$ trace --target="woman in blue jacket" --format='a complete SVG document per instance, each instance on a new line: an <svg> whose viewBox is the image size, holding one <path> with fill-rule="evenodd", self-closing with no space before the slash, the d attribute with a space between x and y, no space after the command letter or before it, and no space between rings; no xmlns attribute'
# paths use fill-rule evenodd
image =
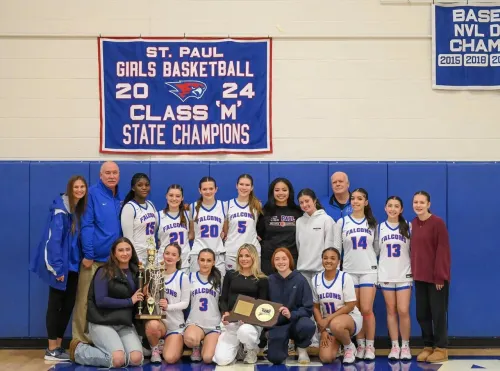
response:
<svg viewBox="0 0 500 371"><path fill-rule="evenodd" d="M78 272L81 259L80 232L80 219L85 210L87 203L87 184L85 178L78 175L70 178L68 182L66 192L54 200L50 210L50 214L44 230L44 234L39 244L35 255L32 260L30 270L38 275L44 282L50 286L49 291L48 304L46 316L46 325L48 337L48 347L45 353L45 360L56 361L62 361L69 360L69 356L62 348L61 343L74 306L78 281Z"/></svg>
<svg viewBox="0 0 500 371"><path fill-rule="evenodd" d="M315 332L316 327L311 318L313 311L313 300L311 288L305 277L301 275L298 271L294 269L294 261L290 251L286 248L277 248L273 254L271 262L273 267L277 272L269 276L269 300L275 302L284 304L280 309L277 325L269 329L268 336L268 348L267 359L274 364L280 364L284 362L288 355L288 343L291 338L297 347L298 357L299 364L306 364L310 362L307 352L307 348L311 344L311 340Z"/></svg>

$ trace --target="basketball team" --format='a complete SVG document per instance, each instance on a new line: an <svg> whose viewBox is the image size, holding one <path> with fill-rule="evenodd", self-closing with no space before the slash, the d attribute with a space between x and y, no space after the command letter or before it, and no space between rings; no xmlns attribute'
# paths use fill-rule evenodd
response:
<svg viewBox="0 0 500 371"><path fill-rule="evenodd" d="M442 362L447 360L447 312L451 261L448 231L443 219L431 213L430 194L418 190L413 197L414 219L409 222L403 218L403 202L399 196L390 196L385 203L386 220L377 221L373 215L367 191L362 188L350 190L348 175L338 171L331 175L332 197L319 200L311 188L302 189L297 194L287 178L275 178L269 186L267 200L262 202L255 197L253 177L245 173L235 180L235 197L226 201L217 200L217 181L208 175L199 181L199 198L190 204L184 198L183 187L175 183L167 188L163 208L158 210L148 198L151 188L150 180L145 173L134 174L127 196L122 200L118 191L120 171L116 162L102 163L99 182L89 187L83 176L71 176L64 192L51 205L43 233L30 267L49 287L46 321L48 341L44 359L54 361L72 361L82 365L112 367L141 365L147 356L152 363L177 363L186 348L192 348L191 361L227 365L240 361L253 365L261 352L273 364L284 364L291 350L295 350L300 364L309 364L308 347L318 347L320 361L328 364L341 356L344 364L375 359L374 337L376 324L373 308L376 290L382 290L386 305L388 330L392 342L389 360L410 360L410 299L413 291L416 298L416 317L421 328L424 347L417 357L418 362ZM163 262L164 295L158 304L167 319L138 320L136 316L139 303L147 300L148 292L139 287L139 264L147 265L150 248L157 248L157 258ZM227 320L239 294L282 304L276 325L271 328ZM72 338L68 352L62 347L62 340L72 314Z"/></svg>

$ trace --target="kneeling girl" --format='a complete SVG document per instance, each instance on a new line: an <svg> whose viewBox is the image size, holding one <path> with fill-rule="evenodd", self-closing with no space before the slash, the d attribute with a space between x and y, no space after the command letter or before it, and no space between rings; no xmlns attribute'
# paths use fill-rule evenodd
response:
<svg viewBox="0 0 500 371"><path fill-rule="evenodd" d="M344 363L354 363L356 355L356 350L355 346L351 341L351 337L357 335L362 328L363 323L363 319L360 312L356 306L356 297L354 288L354 284L350 275L337 269L340 259L340 255L339 251L331 247L324 250L322 254L322 259L324 271L317 274L313 277L313 286L314 316L321 334L319 358L322 362L327 363L332 362L335 358L339 345L337 341L343 344L345 350L344 359Z"/></svg>
<svg viewBox="0 0 500 371"><path fill-rule="evenodd" d="M145 323L145 331L152 350L151 362L161 362L161 352L166 363L175 363L182 357L184 343L183 338L185 327L184 315L183 310L188 307L190 290L188 275L181 271L181 246L177 243L173 243L166 246L163 255L165 266L164 280L165 284L165 298L160 300L159 304L163 311L166 311L166 319L160 320L151 320ZM164 345L162 351L159 346L160 339L164 339Z"/></svg>
<svg viewBox="0 0 500 371"><path fill-rule="evenodd" d="M185 345L193 349L191 357L191 361L199 361L203 360L204 363L211 363L221 330L220 324L221 318L219 307L219 300L221 288L221 272L215 267L216 259L214 251L208 248L200 250L197 261L198 260L199 271L190 273L189 278L191 290L191 307L187 322L187 327L184 336L184 341ZM203 347L199 346L203 340Z"/></svg>

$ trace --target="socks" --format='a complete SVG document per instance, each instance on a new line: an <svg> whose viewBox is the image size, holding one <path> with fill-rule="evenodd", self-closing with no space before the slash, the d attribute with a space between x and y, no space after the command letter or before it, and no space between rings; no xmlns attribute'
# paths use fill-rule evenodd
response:
<svg viewBox="0 0 500 371"><path fill-rule="evenodd" d="M392 341L392 347L394 347L399 348L399 344L397 340L396 341Z"/></svg>
<svg viewBox="0 0 500 371"><path fill-rule="evenodd" d="M373 348L374 348L374 340L366 340L366 345L367 347L370 346Z"/></svg>
<svg viewBox="0 0 500 371"><path fill-rule="evenodd" d="M405 348L409 347L409 340L403 340L402 343L402 347Z"/></svg>
<svg viewBox="0 0 500 371"><path fill-rule="evenodd" d="M365 348L366 344L365 343L365 339L357 339L357 343L358 347L360 347Z"/></svg>
<svg viewBox="0 0 500 371"><path fill-rule="evenodd" d="M349 349L354 350L355 348L354 342L353 344L352 342L348 345L344 345L345 350L346 349Z"/></svg>

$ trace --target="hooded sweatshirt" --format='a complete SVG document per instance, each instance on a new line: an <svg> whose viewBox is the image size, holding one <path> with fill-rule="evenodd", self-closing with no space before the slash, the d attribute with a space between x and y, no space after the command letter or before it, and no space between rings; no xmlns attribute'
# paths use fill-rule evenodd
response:
<svg viewBox="0 0 500 371"><path fill-rule="evenodd" d="M105 262L108 258L110 253L111 247L115 240L121 237L121 226L119 216L121 208L121 200L118 194L118 189L115 195L109 190L100 179L99 182L89 188L87 209L82 218L81 225L81 235L84 258L100 262Z"/></svg>
<svg viewBox="0 0 500 371"><path fill-rule="evenodd" d="M323 209L315 211L310 217L306 212L296 221L296 242L299 255L297 263L297 270L304 271L318 272L322 270L322 262L321 255L324 249L334 246L333 230L334 222L332 218Z"/></svg>
<svg viewBox="0 0 500 371"><path fill-rule="evenodd" d="M306 279L301 273L294 269L285 279L279 273L275 273L269 276L269 300L281 304L289 309L291 316L289 320L281 314L279 315L277 325L283 325L291 322L295 322L302 317L311 318L313 311L313 299L311 289Z"/></svg>
<svg viewBox="0 0 500 371"><path fill-rule="evenodd" d="M54 200L49 210L49 214L42 237L39 243L35 254L31 262L30 269L33 273L37 274L45 283L54 288L60 290L65 290L67 279L62 282L55 280L62 276L68 277L68 271L78 272L81 259L81 248L78 229L73 233L71 232L72 220L72 214L68 211L70 210L68 196L63 194Z"/></svg>

